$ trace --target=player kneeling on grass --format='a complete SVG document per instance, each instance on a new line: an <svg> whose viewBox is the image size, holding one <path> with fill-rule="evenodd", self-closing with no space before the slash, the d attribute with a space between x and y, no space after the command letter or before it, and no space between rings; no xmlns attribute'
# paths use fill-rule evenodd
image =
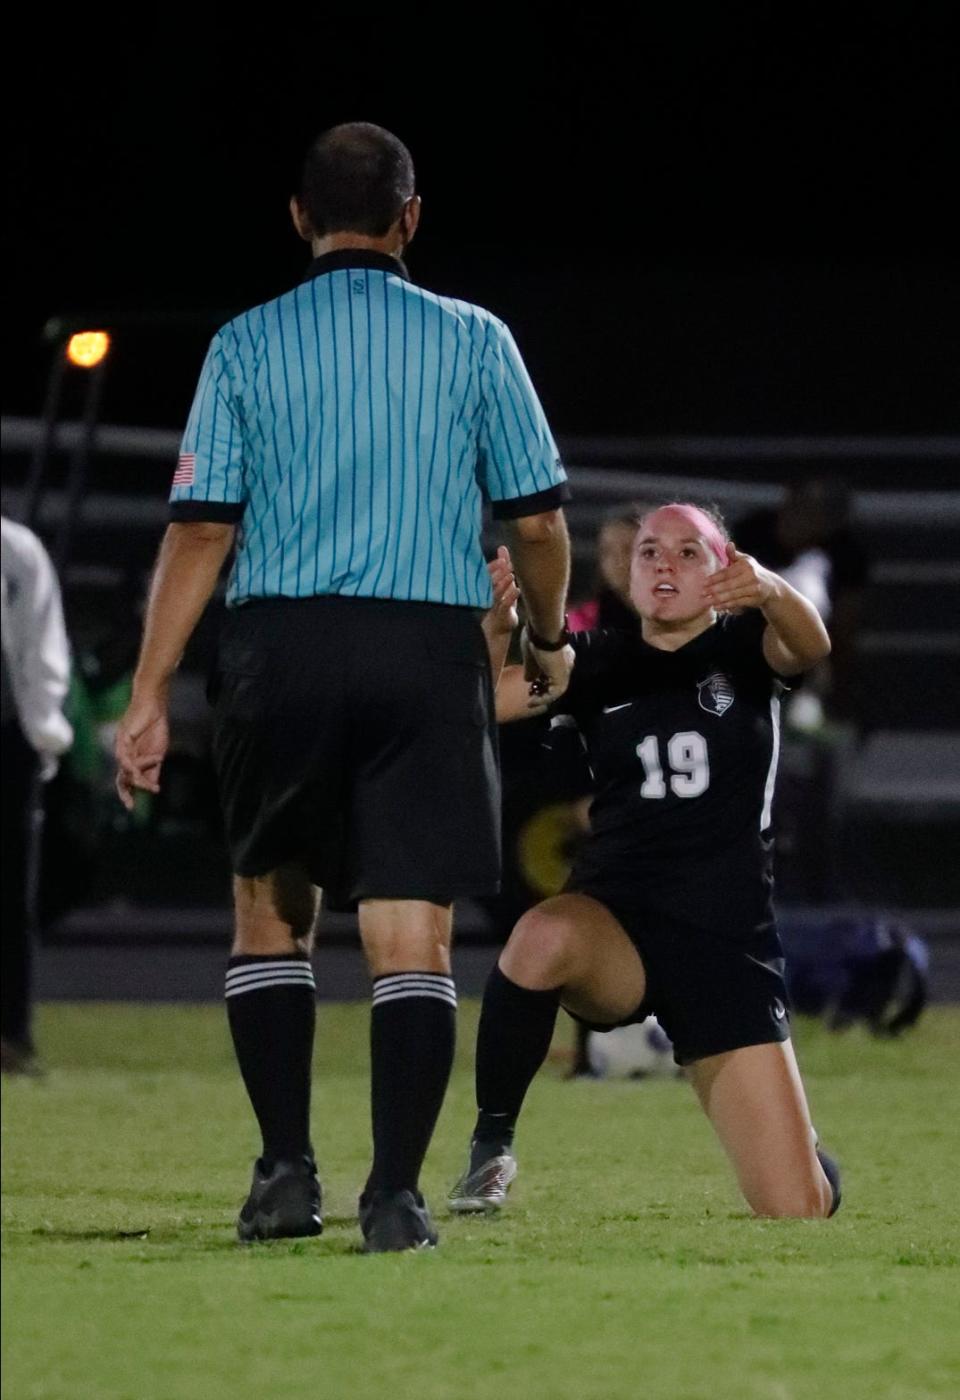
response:
<svg viewBox="0 0 960 1400"><path fill-rule="evenodd" d="M478 1112L467 1170L449 1197L453 1211L496 1210L518 1169L512 1150L515 1126L528 1087L547 1055L559 1005L595 1029L606 1030L656 1014L732 1162L748 1205L758 1216L827 1217L840 1201L838 1168L818 1147L790 1038L783 957L772 908L770 820L778 752L781 678L798 674L829 654L829 639L817 610L782 579L738 552L712 514L691 504L671 504L641 518L632 559L631 597L642 619L635 635L598 631L572 637L576 660L569 689L554 706L555 721L578 725L597 780L590 830L565 890L522 916L487 983L478 1034L476 1072ZM497 690L498 719L521 719L539 703L520 666L503 670Z"/></svg>

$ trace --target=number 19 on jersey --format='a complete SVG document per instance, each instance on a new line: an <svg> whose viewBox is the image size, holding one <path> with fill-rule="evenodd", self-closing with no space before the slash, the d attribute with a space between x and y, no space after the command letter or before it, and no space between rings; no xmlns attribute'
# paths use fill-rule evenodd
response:
<svg viewBox="0 0 960 1400"><path fill-rule="evenodd" d="M678 797L689 798L700 796L708 789L710 778L707 744L703 736L697 731L683 731L673 734L667 744L667 754L670 790ZM667 794L667 781L661 761L658 735L649 735L635 748L644 768L645 780L641 788L641 797L662 800Z"/></svg>

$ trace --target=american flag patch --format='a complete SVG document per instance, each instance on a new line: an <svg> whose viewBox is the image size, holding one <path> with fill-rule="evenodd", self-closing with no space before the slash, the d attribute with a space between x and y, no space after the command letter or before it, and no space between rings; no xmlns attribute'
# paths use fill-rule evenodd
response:
<svg viewBox="0 0 960 1400"><path fill-rule="evenodd" d="M195 478L196 453L181 454L178 458L178 464L173 477L173 486L193 486Z"/></svg>

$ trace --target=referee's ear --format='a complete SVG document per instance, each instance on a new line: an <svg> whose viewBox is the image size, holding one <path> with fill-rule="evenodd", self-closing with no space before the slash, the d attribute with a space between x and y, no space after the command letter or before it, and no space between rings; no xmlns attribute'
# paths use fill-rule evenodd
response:
<svg viewBox="0 0 960 1400"><path fill-rule="evenodd" d="M414 195L405 202L400 217L399 223L402 240L401 252L409 245L416 233L420 219L422 204L420 195Z"/></svg>
<svg viewBox="0 0 960 1400"><path fill-rule="evenodd" d="M292 220L298 236L304 241L310 243L314 235L308 214L302 205L298 196L295 194L290 197L289 207Z"/></svg>

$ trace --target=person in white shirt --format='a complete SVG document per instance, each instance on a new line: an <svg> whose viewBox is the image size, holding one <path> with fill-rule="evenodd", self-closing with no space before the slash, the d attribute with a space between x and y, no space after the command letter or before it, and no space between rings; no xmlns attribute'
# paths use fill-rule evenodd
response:
<svg viewBox="0 0 960 1400"><path fill-rule="evenodd" d="M73 731L63 712L70 676L70 656L56 573L40 539L28 528L2 517L2 562L0 566L0 616L2 623L2 853L4 871L0 947L2 954L2 1022L0 1026L0 1066L5 1073L30 1072L36 1065L31 1026L32 996L32 934L29 889L34 844L30 835L41 805L41 784L54 777L60 756L72 745Z"/></svg>

